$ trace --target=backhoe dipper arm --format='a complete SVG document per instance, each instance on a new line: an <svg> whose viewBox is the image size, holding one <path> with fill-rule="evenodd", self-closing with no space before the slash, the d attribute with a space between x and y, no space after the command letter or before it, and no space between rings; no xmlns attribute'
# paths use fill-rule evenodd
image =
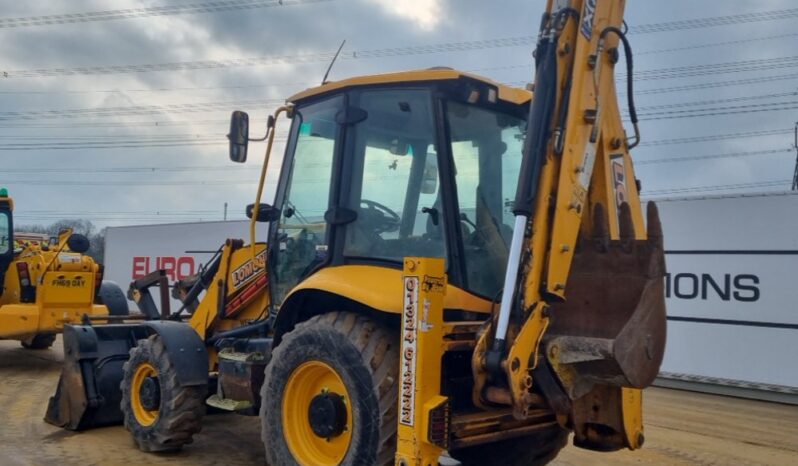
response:
<svg viewBox="0 0 798 466"><path fill-rule="evenodd" d="M656 282L665 266L661 264L661 233L653 231L654 242L648 243L629 150L640 141L631 96L630 103L635 136L628 141L621 120L613 78L620 39L625 43L628 73L631 81L631 52L622 31L625 0L550 0L543 18L537 47L534 96L529 115L520 175L513 211L516 216L500 309L478 342L472 363L475 380L474 400L478 405L499 404L507 396L491 396L500 391L509 392L516 418L524 418L541 391L558 413L567 416L574 402L591 391L596 384L641 388L650 384L659 367L664 346L664 295L657 297ZM604 290L590 290L574 277L585 271L610 278L615 271L631 278L643 277L641 289L653 296L647 306L636 305L644 292L616 292L627 283L606 284ZM555 349L573 348L558 359L547 353L548 340L555 334L571 338ZM534 379L536 371L552 367L557 377L555 386ZM618 240L625 242L628 255L642 258L636 262L614 257ZM589 239L607 254L598 258L580 252L593 250L581 244ZM659 226L655 208L649 216L649 228ZM650 352L647 362L635 359L642 348ZM612 316L614 306L630 310L622 315ZM580 362L567 371L563 360ZM629 367L629 357L644 368ZM637 447L626 435L625 446ZM651 325L634 328L641 319ZM557 403L552 386L562 395ZM559 325L570 320L574 325Z"/></svg>

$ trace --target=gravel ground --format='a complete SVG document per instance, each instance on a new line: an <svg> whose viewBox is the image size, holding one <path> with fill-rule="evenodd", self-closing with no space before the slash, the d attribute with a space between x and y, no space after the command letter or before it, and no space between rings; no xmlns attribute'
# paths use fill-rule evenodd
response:
<svg viewBox="0 0 798 466"><path fill-rule="evenodd" d="M22 349L17 342L0 341L0 412L4 418L0 426L0 466L31 465L161 465L263 465L262 445L260 441L258 419L232 415L207 417L202 432L195 437L195 442L178 454L162 455L144 454L134 448L127 432L121 427L104 428L82 433L69 432L49 425L42 421L48 398L54 391L60 373L60 339L52 350L31 351ZM646 445L637 452L595 453L568 446L552 464L573 466L582 465L789 465L798 464L798 406L793 406L658 388L646 390Z"/></svg>

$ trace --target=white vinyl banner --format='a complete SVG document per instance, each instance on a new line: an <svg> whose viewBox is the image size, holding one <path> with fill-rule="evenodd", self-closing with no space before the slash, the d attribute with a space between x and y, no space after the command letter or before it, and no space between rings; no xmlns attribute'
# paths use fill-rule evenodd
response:
<svg viewBox="0 0 798 466"><path fill-rule="evenodd" d="M125 293L131 282L157 270L163 269L171 283L197 273L202 265L206 263L228 238L242 239L249 244L249 221L229 221L118 227L109 227L106 232L105 245L105 278L117 282ZM266 241L265 227L261 224L258 228L258 241ZM178 300L172 300L172 310L177 310L181 304Z"/></svg>
<svg viewBox="0 0 798 466"><path fill-rule="evenodd" d="M794 279L798 276L798 195L791 193L658 201L664 230L667 268L666 287L668 334L663 373L722 379L756 385L776 385L798 388L798 288Z"/></svg>

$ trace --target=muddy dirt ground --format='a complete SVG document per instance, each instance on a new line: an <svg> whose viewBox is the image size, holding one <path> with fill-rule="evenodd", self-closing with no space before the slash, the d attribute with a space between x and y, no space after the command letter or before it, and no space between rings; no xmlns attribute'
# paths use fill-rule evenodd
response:
<svg viewBox="0 0 798 466"><path fill-rule="evenodd" d="M178 454L162 455L144 454L134 448L127 432L121 427L104 428L82 433L75 433L55 428L42 421L48 398L54 391L59 373L61 356L59 339L52 350L23 350L17 342L0 340L0 466L33 465L167 465L264 465L258 419L232 415L207 417L202 433L195 437L195 442ZM646 445L638 452L594 453L568 446L552 464L573 466L582 465L798 465L798 406L785 405L657 388L646 390Z"/></svg>

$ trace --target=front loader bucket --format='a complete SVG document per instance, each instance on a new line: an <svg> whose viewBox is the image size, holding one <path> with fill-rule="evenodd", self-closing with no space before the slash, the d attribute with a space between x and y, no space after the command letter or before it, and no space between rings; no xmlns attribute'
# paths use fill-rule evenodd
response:
<svg viewBox="0 0 798 466"><path fill-rule="evenodd" d="M120 384L123 378L123 365L128 359L129 351L139 339L147 339L148 331L144 324L92 325L66 325L63 332L64 350L64 362L56 393L50 398L45 418L48 423L71 430L81 430L122 423L123 417L120 407L121 395Z"/></svg>
<svg viewBox="0 0 798 466"><path fill-rule="evenodd" d="M650 202L647 210L648 240L634 240L630 210L625 203L620 210L620 240L610 241L607 233L606 220L602 206L596 206L593 217L594 229L592 238L584 238L576 251L567 287L566 302L554 306L551 324L546 341L546 348L551 363L570 398L574 400L587 393L596 385L636 388L645 388L654 381L663 358L666 338L666 322L664 284L665 267L661 228L656 206Z"/></svg>

